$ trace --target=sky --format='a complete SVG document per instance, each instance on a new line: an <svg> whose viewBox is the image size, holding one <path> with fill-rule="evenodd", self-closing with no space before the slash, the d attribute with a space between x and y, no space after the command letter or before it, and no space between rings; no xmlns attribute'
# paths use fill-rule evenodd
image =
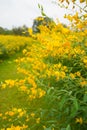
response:
<svg viewBox="0 0 87 130"><path fill-rule="evenodd" d="M41 16L41 13L39 8L38 7L38 2L41 5L43 5L44 11L49 17L54 19L55 21L58 18L61 22L66 24L69 22L63 18L64 14L68 12L64 9L61 9L58 5L53 3L52 1L56 1L54 0L0 0L0 26L6 28L11 29L11 28L25 25L29 27L32 27L33 21L36 17Z"/></svg>

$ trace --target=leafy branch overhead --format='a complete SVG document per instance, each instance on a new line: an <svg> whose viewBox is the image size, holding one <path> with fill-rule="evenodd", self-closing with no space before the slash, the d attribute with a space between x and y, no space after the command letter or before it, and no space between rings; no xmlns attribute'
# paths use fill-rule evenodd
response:
<svg viewBox="0 0 87 130"><path fill-rule="evenodd" d="M45 13L42 5L38 4L38 8L40 9L42 16L47 16Z"/></svg>
<svg viewBox="0 0 87 130"><path fill-rule="evenodd" d="M72 9L79 7L77 8L79 8L81 12L87 13L87 0L59 0L56 2L59 6L63 7L68 8L70 4L70 7L72 3ZM82 3L82 7L81 5Z"/></svg>

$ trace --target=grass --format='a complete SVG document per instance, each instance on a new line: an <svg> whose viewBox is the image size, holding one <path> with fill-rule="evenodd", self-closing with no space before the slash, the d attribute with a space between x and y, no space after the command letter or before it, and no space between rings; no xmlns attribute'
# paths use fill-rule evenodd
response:
<svg viewBox="0 0 87 130"><path fill-rule="evenodd" d="M0 65L0 81L3 81L7 79L13 79L20 78L23 77L19 74L18 74L16 70L17 70L16 66L16 62L15 64L14 61L7 60L5 61L1 64Z"/></svg>
<svg viewBox="0 0 87 130"><path fill-rule="evenodd" d="M22 52L21 51L14 54L14 55L4 60L0 63L0 81L3 81L9 79L14 79L23 78L23 76L22 75L17 73L17 65L14 61L17 57L21 57L22 56Z"/></svg>
<svg viewBox="0 0 87 130"><path fill-rule="evenodd" d="M23 78L23 75L17 73L17 64L13 61L19 57L22 57L23 56L22 51L24 49L27 47L29 47L33 45L34 44L38 44L38 41L31 39L31 42L28 44L30 45L28 45L24 48L23 48L18 52L14 53L13 55L8 58L4 59L1 63L0 61L0 82L8 79L18 79Z"/></svg>
<svg viewBox="0 0 87 130"><path fill-rule="evenodd" d="M2 113L6 111L7 111L13 107L17 107L21 108L19 107L23 107L28 104L25 102L26 100L25 101L26 97L25 99L26 95L24 93L20 93L17 88L13 88L15 87L11 88L7 88L2 90L0 90L0 112L2 112ZM3 82L4 80L11 79L18 79L23 78L23 75L22 75L18 73L17 72L17 65L14 61L17 57L21 57L22 56L22 52L18 52L16 53L12 56L7 59L3 60L2 64L1 62L0 65L0 82Z"/></svg>
<svg viewBox="0 0 87 130"><path fill-rule="evenodd" d="M4 112L8 111L14 107L18 108L22 108L27 107L26 95L23 93L19 92L17 88L13 87L14 88L8 88L1 90L0 91L0 113L4 113Z"/></svg>
<svg viewBox="0 0 87 130"><path fill-rule="evenodd" d="M23 109L28 107L28 103L26 99L27 99L27 95L26 94L19 91L18 88L14 87L10 88L8 87L4 89L1 89L0 87L0 113L5 113L5 112L10 110L14 107L15 109L15 107L18 108L23 108ZM0 83L4 82L5 80L12 79L24 79L24 76L22 74L18 73L17 72L17 63L14 62L15 60L16 59L23 56L22 50L26 48L21 48L23 49L19 52L17 52L11 56L3 60L0 60L3 62L0 62ZM37 44L39 42L35 41L32 41L32 44L30 46L33 44Z"/></svg>

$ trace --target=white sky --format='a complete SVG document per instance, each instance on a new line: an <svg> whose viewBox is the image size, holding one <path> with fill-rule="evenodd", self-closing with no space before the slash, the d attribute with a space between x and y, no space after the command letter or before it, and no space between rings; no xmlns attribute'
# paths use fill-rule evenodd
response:
<svg viewBox="0 0 87 130"><path fill-rule="evenodd" d="M65 23L69 22L66 20L65 21L63 17L66 12L66 10L65 9L61 9L57 4L53 4L52 1L52 0L0 0L0 26L5 27L3 28L8 28L9 30L9 28L21 26L25 24L26 25L29 27L31 27L34 19L35 18L39 16L41 16L40 9L38 7L38 3L42 5L43 5L44 10L47 15L48 16L54 19L58 18L61 22ZM53 0L54 1L56 0Z"/></svg>

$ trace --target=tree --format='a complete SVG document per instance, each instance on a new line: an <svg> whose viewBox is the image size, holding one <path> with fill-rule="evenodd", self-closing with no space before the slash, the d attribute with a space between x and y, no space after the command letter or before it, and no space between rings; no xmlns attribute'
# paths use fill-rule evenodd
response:
<svg viewBox="0 0 87 130"><path fill-rule="evenodd" d="M13 34L12 30L10 30L6 28L0 27L0 34L5 35L12 35Z"/></svg>
<svg viewBox="0 0 87 130"><path fill-rule="evenodd" d="M0 28L0 34L3 34L4 32L4 30L1 26Z"/></svg>
<svg viewBox="0 0 87 130"><path fill-rule="evenodd" d="M10 30L6 28L0 27L0 34L5 35L16 35L25 36L29 36L28 27L25 25L19 27L15 27Z"/></svg>
<svg viewBox="0 0 87 130"><path fill-rule="evenodd" d="M44 17L40 16L38 17L35 19L34 19L32 28L33 32L33 33L37 33L40 32L39 26L42 25L48 27L46 28L50 28L50 24L53 25L56 23L50 18L46 16Z"/></svg>
<svg viewBox="0 0 87 130"><path fill-rule="evenodd" d="M12 30L13 34L16 35L25 36L29 36L28 27L25 25L21 26L23 27L14 27Z"/></svg>

